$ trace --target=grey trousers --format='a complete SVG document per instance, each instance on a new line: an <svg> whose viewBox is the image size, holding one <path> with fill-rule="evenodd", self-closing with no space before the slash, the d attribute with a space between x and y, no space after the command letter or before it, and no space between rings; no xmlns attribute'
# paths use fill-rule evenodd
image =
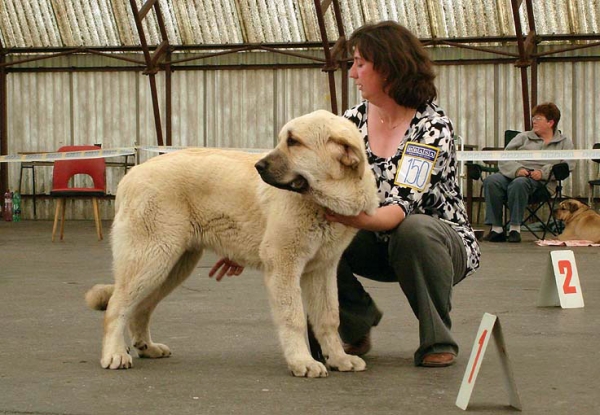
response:
<svg viewBox="0 0 600 415"><path fill-rule="evenodd" d="M525 209L531 196L539 189L544 186L543 182L537 181L527 177L519 177L514 179L510 179L500 173L495 173L485 178L483 183L486 206L485 224L495 226L504 226L503 217L503 208L506 203L510 213L510 225L520 225L524 219Z"/></svg>
<svg viewBox="0 0 600 415"><path fill-rule="evenodd" d="M419 365L426 354L434 352L450 352L458 355L458 346L451 333L451 321L450 317L452 288L465 276L467 260L466 250L460 236L448 224L427 215L409 215L392 234L389 242L378 241L373 232L360 231L345 252L338 267L338 290L340 310L340 336L345 343L354 343L368 333L372 326L378 323L382 315L375 303L355 275L383 282L397 282L407 298L412 309L419 322L420 345L414 355L415 364Z"/></svg>

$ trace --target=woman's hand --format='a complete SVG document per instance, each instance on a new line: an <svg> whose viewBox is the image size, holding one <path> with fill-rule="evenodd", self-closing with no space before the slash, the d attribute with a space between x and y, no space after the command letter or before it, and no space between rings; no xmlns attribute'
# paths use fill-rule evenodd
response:
<svg viewBox="0 0 600 415"><path fill-rule="evenodd" d="M385 231L393 229L399 225L405 216L404 210L399 205L389 205L387 206L379 207L373 215L369 215L365 212L362 212L355 216L346 216L335 213L327 209L325 212L325 217L328 221L340 223L354 228L372 231Z"/></svg>
<svg viewBox="0 0 600 415"><path fill-rule="evenodd" d="M542 171L540 170L534 170L530 171L529 177L537 181L540 181L542 178Z"/></svg>
<svg viewBox="0 0 600 415"><path fill-rule="evenodd" d="M221 258L214 265L209 272L209 277L212 278L216 273L216 280L219 281L226 275L229 276L236 276L240 275L243 271L244 267L231 260L227 258Z"/></svg>
<svg viewBox="0 0 600 415"><path fill-rule="evenodd" d="M326 210L325 217L328 221L340 223L349 226L360 229L363 229L368 223L369 217L365 212L361 212L359 215L353 216L346 216L335 213L329 210Z"/></svg>

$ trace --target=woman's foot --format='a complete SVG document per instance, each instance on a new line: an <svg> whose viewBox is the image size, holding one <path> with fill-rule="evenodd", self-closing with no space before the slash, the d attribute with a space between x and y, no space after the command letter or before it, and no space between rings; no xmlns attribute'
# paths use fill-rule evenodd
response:
<svg viewBox="0 0 600 415"><path fill-rule="evenodd" d="M370 332L355 342L353 343L343 343L343 348L346 353L351 355L362 356L368 353L372 346L370 336Z"/></svg>
<svg viewBox="0 0 600 415"><path fill-rule="evenodd" d="M362 356L366 354L370 351L372 346L371 342L370 333L370 329L364 336L360 338L356 341L352 343L343 343L344 351L348 354L359 356ZM378 325L383 315L383 313L376 309L376 314L373 322L371 327L374 327Z"/></svg>
<svg viewBox="0 0 600 415"><path fill-rule="evenodd" d="M485 241L497 243L500 242L505 242L506 240L506 235L503 233L499 233L494 231L490 231L486 237L484 239Z"/></svg>
<svg viewBox="0 0 600 415"><path fill-rule="evenodd" d="M510 231L508 237L508 242L515 243L520 243L521 241L521 237L520 232L513 230L514 231Z"/></svg>
<svg viewBox="0 0 600 415"><path fill-rule="evenodd" d="M430 353L426 355L421 362L420 366L427 367L446 367L454 364L456 356L452 353L447 353Z"/></svg>

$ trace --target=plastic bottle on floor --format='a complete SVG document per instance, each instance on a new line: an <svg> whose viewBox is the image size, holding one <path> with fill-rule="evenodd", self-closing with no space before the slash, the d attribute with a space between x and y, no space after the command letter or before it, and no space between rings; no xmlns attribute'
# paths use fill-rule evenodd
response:
<svg viewBox="0 0 600 415"><path fill-rule="evenodd" d="M13 222L20 222L21 220L21 195L16 190L13 194L12 200L13 214Z"/></svg>
<svg viewBox="0 0 600 415"><path fill-rule="evenodd" d="M8 189L4 195L4 211L3 213L5 222L6 221L12 221L13 210L12 205L12 193Z"/></svg>

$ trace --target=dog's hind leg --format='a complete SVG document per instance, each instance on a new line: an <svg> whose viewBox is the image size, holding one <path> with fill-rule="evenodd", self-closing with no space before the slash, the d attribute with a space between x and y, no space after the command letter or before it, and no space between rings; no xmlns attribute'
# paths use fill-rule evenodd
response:
<svg viewBox="0 0 600 415"><path fill-rule="evenodd" d="M132 366L132 359L128 352L128 348L125 339L125 330L129 325L137 307L145 301L164 284L181 254L174 253L174 248L161 247L165 249L156 249L151 252L147 252L143 257L133 257L116 254L114 267L115 275L115 290L108 304L104 319L104 329L103 348L101 362L102 368L117 369L128 368Z"/></svg>
<svg viewBox="0 0 600 415"><path fill-rule="evenodd" d="M129 330L133 345L137 350L139 357L146 358L156 358L167 357L171 355L169 347L160 343L154 343L151 338L149 324L151 315L158 303L184 281L191 274L202 255L202 250L196 251L187 251L183 253L165 281L153 292L138 305L132 315L129 321Z"/></svg>
<svg viewBox="0 0 600 415"><path fill-rule="evenodd" d="M339 306L337 292L336 266L324 268L320 268L304 274L301 281L303 296L306 302L308 316L316 338L320 345L328 367L341 371L362 371L366 369L366 364L360 357L346 354L344 350L338 333L339 323Z"/></svg>

